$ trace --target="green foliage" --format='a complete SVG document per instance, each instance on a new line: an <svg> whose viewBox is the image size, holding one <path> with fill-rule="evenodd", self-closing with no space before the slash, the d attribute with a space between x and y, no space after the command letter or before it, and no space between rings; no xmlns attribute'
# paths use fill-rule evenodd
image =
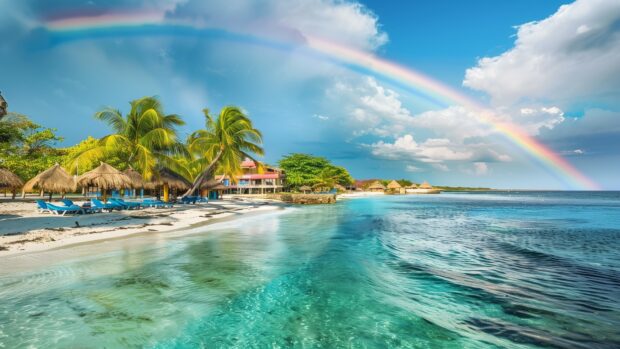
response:
<svg viewBox="0 0 620 349"><path fill-rule="evenodd" d="M398 179L400 180L396 180L402 187L406 187L412 185L413 183L412 181L405 179Z"/></svg>
<svg viewBox="0 0 620 349"><path fill-rule="evenodd" d="M79 145L67 160L69 167L73 169L77 168L79 162L85 162L84 168L91 167L101 161L117 162L116 167L121 170L125 169L130 166L142 174L145 179L150 179L154 173L157 166L167 166L174 163L173 157L185 151L185 147L178 140L176 127L184 124L181 118L176 114L166 115L163 111L163 107L156 97L144 97L130 102L131 108L128 114L124 116L116 109L106 108L96 113L95 118L105 122L112 128L113 132L94 143L90 141Z"/></svg>
<svg viewBox="0 0 620 349"><path fill-rule="evenodd" d="M190 158L186 166L189 172L196 174L192 188L187 192L194 192L204 179L209 179L215 171L227 175L232 178L241 172L240 164L246 157L258 163L254 158L254 154L263 156L264 152L262 145L262 133L254 127L250 118L244 114L241 109L233 106L223 107L216 119L210 114L208 109L203 110L206 119L205 128L192 133L187 141Z"/></svg>
<svg viewBox="0 0 620 349"><path fill-rule="evenodd" d="M281 168L285 170L288 184L294 188L298 188L305 185L324 188L332 188L335 184L339 184L345 186L352 183L353 179L347 170L342 167L333 165L330 161L322 157L313 156L308 154L294 153L283 157L278 163Z"/></svg>
<svg viewBox="0 0 620 349"><path fill-rule="evenodd" d="M63 139L55 134L56 129L45 128L33 122L27 117L20 114L10 113L7 117L0 122L0 166L5 167L16 174L23 179L27 180L58 162L62 162L64 150L55 148L52 146Z"/></svg>
<svg viewBox="0 0 620 349"><path fill-rule="evenodd" d="M75 145L64 149L66 155L65 156L62 163L63 167L71 174L77 175L82 174L95 168L103 161L120 170L125 170L127 167L127 163L122 159L126 158L126 154L123 154L125 156L118 156L123 153L120 151L106 153L100 146L100 140L88 135L88 137ZM95 154L99 149L100 153Z"/></svg>

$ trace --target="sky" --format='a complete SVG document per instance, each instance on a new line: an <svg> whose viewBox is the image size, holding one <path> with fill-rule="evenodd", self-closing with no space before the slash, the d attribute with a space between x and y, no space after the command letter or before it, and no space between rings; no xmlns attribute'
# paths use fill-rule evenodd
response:
<svg viewBox="0 0 620 349"><path fill-rule="evenodd" d="M181 114L188 124L181 129L183 136L204 125L203 107L217 113L224 105L240 105L264 133L265 161L272 164L287 153L300 152L323 156L348 169L355 178L403 178L443 185L523 189L620 189L620 4L617 0L539 1L413 1L259 0L255 1L143 0L57 0L0 1L0 90L9 104L9 110L27 115L40 124L57 129L67 147L88 136L103 137L110 130L92 115L107 105L127 112L130 100L144 96L159 95L167 113ZM521 140L533 140L551 151L546 159L498 125L520 130ZM402 69L390 74L392 62ZM411 83L416 76L426 76L418 83Z"/></svg>

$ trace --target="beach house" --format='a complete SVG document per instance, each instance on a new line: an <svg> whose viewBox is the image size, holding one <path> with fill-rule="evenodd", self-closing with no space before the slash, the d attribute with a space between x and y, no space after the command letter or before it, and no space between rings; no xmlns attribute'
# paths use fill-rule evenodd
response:
<svg viewBox="0 0 620 349"><path fill-rule="evenodd" d="M216 180L220 181L227 189L223 193L230 194L261 194L282 192L285 185L285 172L281 169L262 164L262 169L259 170L259 166L253 161L249 159L245 159L241 164L242 173L232 180L226 176L216 176Z"/></svg>

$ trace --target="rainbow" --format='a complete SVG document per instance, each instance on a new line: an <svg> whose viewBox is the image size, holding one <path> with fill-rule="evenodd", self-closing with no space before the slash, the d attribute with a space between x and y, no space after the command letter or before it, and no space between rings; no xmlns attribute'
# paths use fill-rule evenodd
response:
<svg viewBox="0 0 620 349"><path fill-rule="evenodd" d="M479 121L489 125L513 144L520 148L536 162L562 181L571 189L600 190L599 186L558 154L529 135L516 125L500 121L492 112L469 97L443 84L408 67L404 67L366 52L361 51L316 37L306 36L301 44L303 49L346 66L359 68L403 84L423 93L428 97L443 102L447 105L460 105L475 113ZM243 37L256 37L258 43L287 48L299 48L300 42L286 42L282 39L261 35L235 32L221 28L210 28L202 27L190 22L166 19L163 12L143 12L139 13L111 13L93 16L71 16L45 22L45 27L50 33L74 39L99 35L108 32L113 35L155 28L159 31L171 29L165 33L198 35L206 31L219 30Z"/></svg>

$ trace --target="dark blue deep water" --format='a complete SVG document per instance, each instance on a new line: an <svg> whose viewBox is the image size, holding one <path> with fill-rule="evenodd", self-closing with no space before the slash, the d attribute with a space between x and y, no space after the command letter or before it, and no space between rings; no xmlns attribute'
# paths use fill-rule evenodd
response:
<svg viewBox="0 0 620 349"><path fill-rule="evenodd" d="M0 262L0 347L11 348L469 348L620 348L620 192L500 192L394 196L342 200L336 205L293 208L213 226L174 236L156 233L107 243L73 247L34 257L25 256ZM31 263L31 269L18 271L18 263Z"/></svg>

